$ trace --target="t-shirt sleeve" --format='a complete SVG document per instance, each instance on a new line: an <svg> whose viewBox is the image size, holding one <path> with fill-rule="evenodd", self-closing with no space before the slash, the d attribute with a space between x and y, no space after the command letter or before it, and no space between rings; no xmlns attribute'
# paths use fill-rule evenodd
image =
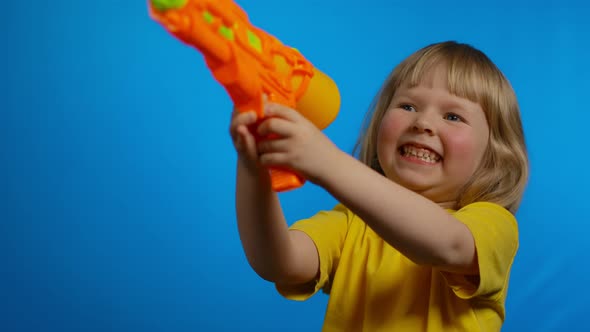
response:
<svg viewBox="0 0 590 332"><path fill-rule="evenodd" d="M331 279L338 264L344 241L348 227L348 223L350 216L349 210L339 203L333 210L327 211L322 211L310 218L298 221L291 226L289 230L295 230L304 232L311 238L315 245L318 253L320 269L318 277L310 283L302 285L275 285L280 294L289 299L302 301L307 299L316 293L320 288L329 293Z"/></svg>
<svg viewBox="0 0 590 332"><path fill-rule="evenodd" d="M471 277L449 272L442 272L448 284L458 297L466 299L481 297L494 301L501 297L506 290L511 266L518 248L518 229L515 217L507 210L497 204L484 202L478 202L466 206L458 211L453 213L454 217L464 223L471 231L474 239L477 255L479 274L476 283Z"/></svg>

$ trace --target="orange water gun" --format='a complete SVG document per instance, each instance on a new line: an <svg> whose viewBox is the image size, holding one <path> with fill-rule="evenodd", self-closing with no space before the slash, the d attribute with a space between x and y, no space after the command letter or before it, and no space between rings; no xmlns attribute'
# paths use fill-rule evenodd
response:
<svg viewBox="0 0 590 332"><path fill-rule="evenodd" d="M264 119L264 94L271 101L285 105L296 110L306 117L320 129L327 127L337 115L340 105L340 95L337 87L332 79L317 69L295 49L284 45L275 37L251 24L245 11L232 0L148 0L150 17L162 24L172 35L201 52L208 67L217 81L224 86L238 112L255 111L260 119ZM273 190L279 192L297 188L304 184L305 179L290 170L279 168L269 168Z"/></svg>

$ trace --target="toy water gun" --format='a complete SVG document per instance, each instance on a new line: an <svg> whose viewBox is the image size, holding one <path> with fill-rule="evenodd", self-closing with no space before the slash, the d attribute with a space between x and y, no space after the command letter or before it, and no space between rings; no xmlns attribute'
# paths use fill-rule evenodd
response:
<svg viewBox="0 0 590 332"><path fill-rule="evenodd" d="M224 87L231 98L238 112L255 111L260 119L264 119L264 94L271 101L285 105L296 110L306 117L320 129L327 127L337 115L340 105L340 95L337 87L332 79L317 69L295 49L284 45L275 37L251 24L245 11L232 0L149 0L149 15L164 26L172 35L201 52L208 67L217 81ZM279 192L301 187L306 180L290 170L280 168L269 168L273 190Z"/></svg>

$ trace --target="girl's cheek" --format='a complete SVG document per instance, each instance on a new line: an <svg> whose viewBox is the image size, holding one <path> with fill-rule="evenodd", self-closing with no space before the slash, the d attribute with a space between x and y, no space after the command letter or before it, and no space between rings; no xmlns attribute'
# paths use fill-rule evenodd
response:
<svg viewBox="0 0 590 332"><path fill-rule="evenodd" d="M473 136L466 133L455 133L455 135L450 135L447 137L445 151L445 158L450 157L460 163L465 167L469 165L471 169L474 168L481 158L483 151L477 151L477 143Z"/></svg>
<svg viewBox="0 0 590 332"><path fill-rule="evenodd" d="M383 118L380 125L379 132L379 136L386 139L394 139L400 136L402 130L403 124L402 119L397 119L392 112L388 112Z"/></svg>

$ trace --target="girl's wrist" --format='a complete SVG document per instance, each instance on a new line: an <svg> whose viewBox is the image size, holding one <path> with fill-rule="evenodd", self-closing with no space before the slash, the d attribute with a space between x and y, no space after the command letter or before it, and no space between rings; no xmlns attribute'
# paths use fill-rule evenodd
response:
<svg viewBox="0 0 590 332"><path fill-rule="evenodd" d="M246 174L244 174L248 176L254 178L270 178L269 173L266 168L260 165L255 161L249 160L247 157L238 155L237 161L238 163L238 169L242 169Z"/></svg>

